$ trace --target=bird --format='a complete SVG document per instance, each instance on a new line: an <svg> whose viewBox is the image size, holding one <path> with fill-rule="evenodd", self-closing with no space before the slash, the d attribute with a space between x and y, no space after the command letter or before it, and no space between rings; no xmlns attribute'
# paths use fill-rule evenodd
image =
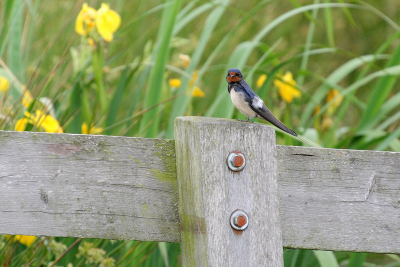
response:
<svg viewBox="0 0 400 267"><path fill-rule="evenodd" d="M241 121L247 122L251 119L255 118L259 118L267 121L274 125L278 128L287 133L296 137L298 137L297 133L278 120L266 106L259 96L253 91L243 78L243 76L240 70L236 68L230 68L227 73L226 79L228 83L228 91L231 97L231 99L235 107L243 114L247 116L247 120L238 120Z"/></svg>

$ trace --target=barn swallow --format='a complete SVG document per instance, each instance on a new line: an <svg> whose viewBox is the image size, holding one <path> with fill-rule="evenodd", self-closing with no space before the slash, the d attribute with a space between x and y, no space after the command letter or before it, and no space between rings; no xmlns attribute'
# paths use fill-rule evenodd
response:
<svg viewBox="0 0 400 267"><path fill-rule="evenodd" d="M278 128L298 138L298 134L289 128L276 118L266 106L260 98L251 88L245 81L240 70L235 68L233 68L228 70L228 74L226 78L228 85L228 92L230 93L231 99L235 107L243 114L248 117L247 118L246 122L253 118L258 118L263 119L269 122L274 125Z"/></svg>

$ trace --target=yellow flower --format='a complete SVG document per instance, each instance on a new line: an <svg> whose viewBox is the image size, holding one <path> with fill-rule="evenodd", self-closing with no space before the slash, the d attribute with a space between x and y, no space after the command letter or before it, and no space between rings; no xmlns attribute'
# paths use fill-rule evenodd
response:
<svg viewBox="0 0 400 267"><path fill-rule="evenodd" d="M38 128L43 128L44 132L57 133L63 133L63 128L60 126L58 121L50 115L46 115L43 111L39 110L36 110L35 114L33 113L25 112L25 117L17 121L15 128L16 131L23 131L25 130L28 123L33 125L37 125Z"/></svg>
<svg viewBox="0 0 400 267"><path fill-rule="evenodd" d="M257 86L257 88L261 88L265 82L267 78L267 75L266 74L262 74L257 80L256 84Z"/></svg>
<svg viewBox="0 0 400 267"><path fill-rule="evenodd" d="M105 40L109 42L113 40L113 33L119 28L121 21L121 19L118 13L112 10L110 10L108 5L104 3L103 2L100 8L97 12L96 22L96 26L99 33L104 39Z"/></svg>
<svg viewBox="0 0 400 267"><path fill-rule="evenodd" d="M329 114L333 114L338 106L340 106L341 102L343 101L343 97L337 89L333 89L329 91L327 95L327 101L329 104L329 106L327 111Z"/></svg>
<svg viewBox="0 0 400 267"><path fill-rule="evenodd" d="M42 115L43 119L41 119L39 125L38 123L38 127L43 127L43 128L45 132L56 133L63 133L63 129L59 124L59 123L56 119L49 115Z"/></svg>
<svg viewBox="0 0 400 267"><path fill-rule="evenodd" d="M36 238L35 236L18 235L17 234L14 238L14 239L19 241L20 243L25 245L29 247L34 242Z"/></svg>
<svg viewBox="0 0 400 267"><path fill-rule="evenodd" d="M189 63L190 65L190 60L191 60L190 56L185 54L180 53L179 55L179 59L182 61L183 65L185 68L188 67Z"/></svg>
<svg viewBox="0 0 400 267"><path fill-rule="evenodd" d="M92 126L90 130L89 131L88 126L86 122L84 122L81 127L82 134L92 134L94 135L102 133L103 129L102 127L98 127Z"/></svg>
<svg viewBox="0 0 400 267"><path fill-rule="evenodd" d="M14 238L15 241L19 241L20 243L25 245L29 247L29 245L30 247L35 240L37 238L34 236L19 235L15 235ZM9 239L13 236L9 235L6 235L7 239Z"/></svg>
<svg viewBox="0 0 400 267"><path fill-rule="evenodd" d="M29 108L29 107L33 101L33 97L31 93L26 89L24 89L24 91L22 99L22 103L24 107Z"/></svg>
<svg viewBox="0 0 400 267"><path fill-rule="evenodd" d="M179 79L170 79L169 81L169 85L172 87L176 87L176 88L180 86L181 84L181 80Z"/></svg>
<svg viewBox="0 0 400 267"><path fill-rule="evenodd" d="M25 131L26 127L26 126L28 123L28 118L21 118L23 119L19 119L16 124L15 127L15 131Z"/></svg>
<svg viewBox="0 0 400 267"><path fill-rule="evenodd" d="M3 93L7 92L9 90L10 86L10 84L8 80L4 77L0 76L0 91Z"/></svg>
<svg viewBox="0 0 400 267"><path fill-rule="evenodd" d="M120 27L121 19L118 13L110 9L108 4L102 3L100 9L96 11L93 7L89 7L87 3L84 3L80 12L77 17L75 27L76 32L81 35L87 37L92 30L95 26L98 32L103 38L105 40L109 42L113 40L113 35L115 31Z"/></svg>
<svg viewBox="0 0 400 267"><path fill-rule="evenodd" d="M274 81L274 85L278 88L280 96L288 103L292 103L293 99L301 96L301 92L297 89L295 88L296 84L296 83L291 72L286 72L284 76L279 75L277 76L281 79L280 80L276 79Z"/></svg>
<svg viewBox="0 0 400 267"><path fill-rule="evenodd" d="M84 3L80 12L77 17L75 26L75 30L77 33L86 37L91 31L94 27L95 25L96 15L96 11L93 7L89 7L87 3Z"/></svg>
<svg viewBox="0 0 400 267"><path fill-rule="evenodd" d="M202 99L205 95L205 93L197 86L195 86L193 90L192 95L194 97L202 97Z"/></svg>

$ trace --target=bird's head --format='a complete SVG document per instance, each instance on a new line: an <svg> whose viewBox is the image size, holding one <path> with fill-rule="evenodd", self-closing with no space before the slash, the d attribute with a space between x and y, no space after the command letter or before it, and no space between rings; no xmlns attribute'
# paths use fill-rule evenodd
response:
<svg viewBox="0 0 400 267"><path fill-rule="evenodd" d="M240 70L235 68L232 68L228 70L228 73L226 79L228 83L238 82L242 80L243 78L243 77Z"/></svg>

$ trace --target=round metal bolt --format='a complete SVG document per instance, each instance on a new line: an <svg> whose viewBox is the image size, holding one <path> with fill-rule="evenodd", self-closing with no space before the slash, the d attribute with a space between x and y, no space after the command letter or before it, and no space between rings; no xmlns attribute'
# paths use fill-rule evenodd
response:
<svg viewBox="0 0 400 267"><path fill-rule="evenodd" d="M231 226L236 230L238 230L242 231L246 229L249 223L248 216L244 211L240 210L236 210L231 214L230 221Z"/></svg>
<svg viewBox="0 0 400 267"><path fill-rule="evenodd" d="M244 169L246 161L244 156L241 152L237 151L234 151L230 153L227 158L227 164L230 170L237 172L238 172Z"/></svg>
<svg viewBox="0 0 400 267"><path fill-rule="evenodd" d="M243 215L241 214L237 216L234 219L234 224L238 227L243 227L247 222L247 218Z"/></svg>

